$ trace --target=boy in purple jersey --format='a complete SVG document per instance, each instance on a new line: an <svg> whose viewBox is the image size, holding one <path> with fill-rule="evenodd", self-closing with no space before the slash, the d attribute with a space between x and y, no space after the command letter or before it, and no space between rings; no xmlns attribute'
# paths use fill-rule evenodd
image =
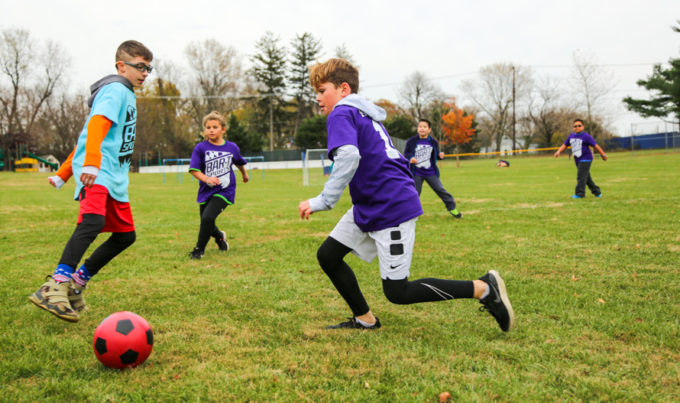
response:
<svg viewBox="0 0 680 403"><path fill-rule="evenodd" d="M582 119L576 119L573 124L574 132L570 134L563 144L554 154L556 159L568 146L571 146L572 152L577 169L577 184L575 189L575 193L571 198L576 199L585 198L585 190L586 184L595 197L601 198L602 194L601 190L594 182L590 174L590 169L593 159L593 155L589 147L594 147L601 156L604 161L607 161L607 156L599 145L595 142L594 138L584 131L584 124Z"/></svg>
<svg viewBox="0 0 680 403"><path fill-rule="evenodd" d="M381 121L387 116L384 110L357 95L359 80L356 68L343 59L332 59L311 68L310 81L316 92L321 112L327 115L328 151L329 158L334 161L334 168L321 194L314 198L300 202L299 213L302 219L308 219L313 212L333 209L348 184L353 205L341 219L316 253L320 265L353 312L353 316L347 321L327 328L376 329L382 325L370 310L361 292L354 273L344 260L344 256L350 252L369 262L378 256L384 293L390 302L401 304L447 300L457 298L477 298L496 320L503 331L507 331L512 327L514 316L502 277L493 270L476 280L464 281L429 278L408 281L414 243L416 221L422 210L418 194L406 160L394 147Z"/></svg>
<svg viewBox="0 0 680 403"><path fill-rule="evenodd" d="M404 149L404 156L409 160L411 171L414 175L415 184L419 196L422 189L423 181L427 182L430 187L440 198L444 203L447 210L454 218L461 218L462 214L457 210L455 201L453 197L444 187L439 178L440 174L436 163L437 159L444 159L444 153L439 151L439 143L430 134L432 130L430 120L420 118L417 129L418 134L408 139Z"/></svg>
<svg viewBox="0 0 680 403"><path fill-rule="evenodd" d="M250 180L245 168L246 162L242 157L237 145L224 139L226 131L226 122L223 116L214 110L203 118L204 134L206 141L197 144L193 151L189 171L200 183L198 192L197 201L200 206L200 215L201 219L198 240L194 249L189 254L192 259L201 259L210 237L214 238L220 250L226 252L229 248L226 238L226 233L218 228L215 223L217 217L228 205L232 205L235 200L236 178L232 166L235 165L241 173L244 184Z"/></svg>

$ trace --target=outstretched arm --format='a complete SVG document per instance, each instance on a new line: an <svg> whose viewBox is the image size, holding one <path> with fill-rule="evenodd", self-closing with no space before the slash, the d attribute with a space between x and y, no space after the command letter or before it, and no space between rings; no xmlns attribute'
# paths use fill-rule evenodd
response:
<svg viewBox="0 0 680 403"><path fill-rule="evenodd" d="M87 136L85 148L85 157L81 174L80 180L85 187L91 187L94 183L98 175L101 164L102 155L101 150L101 145L113 123L103 115L95 115L90 120L87 127Z"/></svg>
<svg viewBox="0 0 680 403"><path fill-rule="evenodd" d="M242 177L244 183L247 183L249 180L249 176L246 170L244 165L237 165L237 167L241 173Z"/></svg>
<svg viewBox="0 0 680 403"><path fill-rule="evenodd" d="M566 145L562 144L560 148L555 152L554 157L559 157L559 156L567 147Z"/></svg>
<svg viewBox="0 0 680 403"><path fill-rule="evenodd" d="M352 179L357 168L361 157L358 149L352 145L345 145L334 150L334 160L333 169L326 184L321 194L314 198L303 201L299 204L299 210L301 218L308 219L313 212L320 211L329 210L333 208L340 198L345 188Z"/></svg>
<svg viewBox="0 0 680 403"><path fill-rule="evenodd" d="M50 184L59 190L73 175L72 166L72 159L75 152L75 147L74 149L60 167L57 171L55 175L48 178Z"/></svg>
<svg viewBox="0 0 680 403"><path fill-rule="evenodd" d="M604 161L607 161L608 157L607 156L601 147L597 144L596 143L594 147L596 150L601 156Z"/></svg>

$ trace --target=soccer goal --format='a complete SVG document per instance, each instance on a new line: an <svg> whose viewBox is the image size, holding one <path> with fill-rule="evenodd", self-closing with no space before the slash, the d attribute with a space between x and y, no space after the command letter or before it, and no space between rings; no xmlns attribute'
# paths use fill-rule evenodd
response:
<svg viewBox="0 0 680 403"><path fill-rule="evenodd" d="M302 152L302 156L303 186L324 184L326 177L330 174L331 168L331 162L327 156L327 149L307 149Z"/></svg>

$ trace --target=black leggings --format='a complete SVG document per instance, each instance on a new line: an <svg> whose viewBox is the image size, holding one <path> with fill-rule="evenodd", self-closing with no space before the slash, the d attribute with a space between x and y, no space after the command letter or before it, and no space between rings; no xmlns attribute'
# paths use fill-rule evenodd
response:
<svg viewBox="0 0 680 403"><path fill-rule="evenodd" d="M209 241L211 236L216 239L221 239L221 233L219 229L216 225L216 219L219 215L228 205L226 201L219 197L213 197L209 199L209 201L200 205L200 219L201 217L198 239L196 246L198 248L202 251L204 251L206 246Z"/></svg>
<svg viewBox="0 0 680 403"><path fill-rule="evenodd" d="M59 262L61 264L65 264L76 269L78 264L89 247L104 227L105 223L105 217L97 214L83 214L83 220L76 228L65 247ZM90 274L94 275L113 258L135 242L136 238L135 231L126 232L112 233L108 240L101 244L84 263L85 266Z"/></svg>
<svg viewBox="0 0 680 403"><path fill-rule="evenodd" d="M457 298L473 298L474 288L473 281L446 280L430 278L411 281L407 279L395 280L386 279L382 280L384 294L390 302L397 304L410 304L415 303L447 300ZM355 317L368 313L370 310L360 290L355 276L352 270L344 261L344 257L351 249L329 236L317 251L317 258L322 268L349 306Z"/></svg>

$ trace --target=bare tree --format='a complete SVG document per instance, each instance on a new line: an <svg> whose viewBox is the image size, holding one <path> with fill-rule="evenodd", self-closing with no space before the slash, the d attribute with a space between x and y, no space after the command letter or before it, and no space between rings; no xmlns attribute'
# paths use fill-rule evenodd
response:
<svg viewBox="0 0 680 403"><path fill-rule="evenodd" d="M86 121L89 111L87 104L87 99L82 95L72 96L62 93L49 99L46 104L44 109L34 127L33 131L37 137L37 141L36 148L40 154L52 154L60 161L64 161L75 147L76 143Z"/></svg>
<svg viewBox="0 0 680 403"><path fill-rule="evenodd" d="M588 120L586 127L595 127L592 123L598 120L598 114L601 119L607 112L607 108L604 101L614 88L616 84L613 78L613 74L605 69L601 66L597 65L593 56L585 54L577 50L573 54L574 67L571 80L572 88L574 93L575 109L580 112L586 114L584 118ZM596 136L599 133L590 133Z"/></svg>
<svg viewBox="0 0 680 403"><path fill-rule="evenodd" d="M523 131L527 134L523 145L527 147L531 140L537 140L542 147L550 147L554 145L556 134L561 133L569 129L570 120L573 116L573 111L569 108L564 107L563 98L563 91L556 79L548 76L538 80L534 92L529 100L527 116L524 123L527 123L527 130Z"/></svg>
<svg viewBox="0 0 680 403"><path fill-rule="evenodd" d="M478 81L467 80L462 83L462 90L480 109L482 114L476 115L480 123L480 129L494 140L497 152L500 149L503 137L511 137L513 125L513 106L520 105L530 92L532 83L532 73L531 68L504 63L481 67ZM515 95L513 98L513 87Z"/></svg>
<svg viewBox="0 0 680 403"><path fill-rule="evenodd" d="M215 39L208 39L202 42L192 42L186 48L185 53L193 75L188 83L189 101L188 107L190 115L198 127L201 128L203 116L213 110L226 114L238 107L240 94L243 87L244 74L241 60L235 49L223 45Z"/></svg>
<svg viewBox="0 0 680 403"><path fill-rule="evenodd" d="M31 144L31 131L41 111L47 102L53 95L56 87L62 82L66 70L70 63L69 59L64 50L54 42L49 41L43 46L36 45L28 31L21 29L10 29L2 31L0 38L0 104L0 148L6 150L5 157L5 165L9 166L10 151L14 151L17 145L22 143L27 145Z"/></svg>
<svg viewBox="0 0 680 403"><path fill-rule="evenodd" d="M408 76L398 91L399 96L405 104L405 108L410 115L412 119L416 120L425 116L425 108L434 101L443 99L444 95L440 88L429 80L424 73L417 71Z"/></svg>

